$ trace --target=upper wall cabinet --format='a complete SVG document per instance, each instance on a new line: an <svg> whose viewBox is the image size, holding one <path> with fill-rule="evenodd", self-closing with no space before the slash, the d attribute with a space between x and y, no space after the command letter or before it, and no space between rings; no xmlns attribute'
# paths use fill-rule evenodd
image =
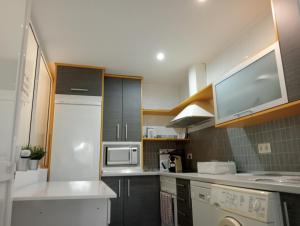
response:
<svg viewBox="0 0 300 226"><path fill-rule="evenodd" d="M104 68L95 68L80 66L73 65L57 64L57 73L56 90L56 94L74 95L97 96L102 96L102 77L104 72Z"/></svg>
<svg viewBox="0 0 300 226"><path fill-rule="evenodd" d="M141 79L132 79L116 77L108 77L106 76L104 80L104 110L103 133L103 141L141 141Z"/></svg>
<svg viewBox="0 0 300 226"><path fill-rule="evenodd" d="M273 0L273 10L280 46L284 71L288 97L289 102L295 101L300 99L300 41L300 0Z"/></svg>
<svg viewBox="0 0 300 226"><path fill-rule="evenodd" d="M285 103L287 103L287 97L284 77L278 42L252 58L248 60L228 73L223 80L214 84L214 98L216 122L217 124L235 119Z"/></svg>

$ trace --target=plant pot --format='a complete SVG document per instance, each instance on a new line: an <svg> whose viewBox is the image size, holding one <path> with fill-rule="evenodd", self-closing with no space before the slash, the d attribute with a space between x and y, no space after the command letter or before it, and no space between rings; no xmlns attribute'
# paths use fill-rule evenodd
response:
<svg viewBox="0 0 300 226"><path fill-rule="evenodd" d="M29 169L32 170L37 170L38 169L39 161L40 160L30 160L29 163Z"/></svg>
<svg viewBox="0 0 300 226"><path fill-rule="evenodd" d="M28 170L29 162L29 158L20 158L17 163L17 171L26 171Z"/></svg>

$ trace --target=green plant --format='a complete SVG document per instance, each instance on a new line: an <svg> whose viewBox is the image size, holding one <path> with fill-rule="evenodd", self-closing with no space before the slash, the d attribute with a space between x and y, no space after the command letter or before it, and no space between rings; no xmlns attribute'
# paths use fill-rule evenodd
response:
<svg viewBox="0 0 300 226"><path fill-rule="evenodd" d="M38 160L42 159L45 155L46 152L45 151L43 147L39 146L34 146L33 148L32 146L30 159L33 160Z"/></svg>

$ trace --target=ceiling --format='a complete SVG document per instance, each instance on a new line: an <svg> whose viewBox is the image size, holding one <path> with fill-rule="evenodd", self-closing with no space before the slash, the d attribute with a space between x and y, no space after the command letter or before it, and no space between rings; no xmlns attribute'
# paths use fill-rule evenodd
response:
<svg viewBox="0 0 300 226"><path fill-rule="evenodd" d="M124 74L143 75L148 82L179 83L185 77L188 68L193 64L207 62L219 53L246 29L252 26L270 10L270 0L211 0L201 3L196 0L49 0L33 0L32 19L42 45L50 62L59 62L103 66L107 67L107 72ZM160 50L167 56L163 62L157 62L156 55Z"/></svg>

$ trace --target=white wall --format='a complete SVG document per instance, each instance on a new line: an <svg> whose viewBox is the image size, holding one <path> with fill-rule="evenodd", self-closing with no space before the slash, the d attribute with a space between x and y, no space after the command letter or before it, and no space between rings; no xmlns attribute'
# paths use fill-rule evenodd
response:
<svg viewBox="0 0 300 226"><path fill-rule="evenodd" d="M250 57L254 55L263 49L267 47L276 41L276 38L273 21L271 10L270 10L269 14L249 29L245 31L223 51L214 58L214 59L207 63L207 68L206 66L207 74L207 84L213 83L215 81L221 79L223 75L242 62L248 57Z"/></svg>
<svg viewBox="0 0 300 226"><path fill-rule="evenodd" d="M143 107L147 109L170 109L176 106L180 101L180 96L179 85L170 84L150 83L144 83L143 86Z"/></svg>

